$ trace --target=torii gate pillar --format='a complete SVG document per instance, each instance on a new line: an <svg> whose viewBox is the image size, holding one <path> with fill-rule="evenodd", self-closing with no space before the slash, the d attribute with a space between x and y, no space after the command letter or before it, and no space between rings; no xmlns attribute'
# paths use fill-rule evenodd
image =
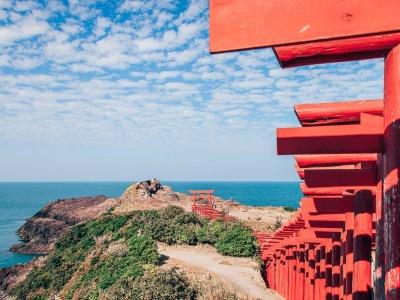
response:
<svg viewBox="0 0 400 300"><path fill-rule="evenodd" d="M385 148L384 159L384 201L383 205L384 231L385 267L385 292L387 300L391 300L400 299L400 172L400 72L400 44L390 51L385 60L384 83L384 144Z"/></svg>

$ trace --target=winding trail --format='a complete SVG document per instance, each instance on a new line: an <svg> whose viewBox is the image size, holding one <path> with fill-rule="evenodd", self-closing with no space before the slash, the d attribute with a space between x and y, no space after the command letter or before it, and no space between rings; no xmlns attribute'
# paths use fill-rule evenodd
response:
<svg viewBox="0 0 400 300"><path fill-rule="evenodd" d="M216 252L215 248L208 246L168 246L164 244L159 244L159 253L167 257L167 264L169 263L183 267L186 270L191 267L202 270L206 273L210 273L216 276L240 294L251 299L272 300L281 300L283 298L273 291L266 288L263 280L260 274L257 263L253 260L248 258L240 258L223 256Z"/></svg>

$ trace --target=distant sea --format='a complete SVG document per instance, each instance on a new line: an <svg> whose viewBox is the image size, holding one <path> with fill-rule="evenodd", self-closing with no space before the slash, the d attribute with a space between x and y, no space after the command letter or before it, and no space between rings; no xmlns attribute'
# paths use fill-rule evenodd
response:
<svg viewBox="0 0 400 300"><path fill-rule="evenodd" d="M29 261L34 256L15 254L9 251L10 246L19 241L15 232L24 222L28 218L32 216L43 207L46 203L58 199L86 196L103 195L110 197L115 197L121 195L124 190L129 186L130 182L42 182L34 183L23 182L19 183L0 183L0 267L7 267L17 263L24 263ZM170 185L175 191L187 193L189 189L214 189L216 195L224 199L232 199L246 205L259 206L288 206L297 207L301 195L298 183L292 182L162 182L163 184Z"/></svg>

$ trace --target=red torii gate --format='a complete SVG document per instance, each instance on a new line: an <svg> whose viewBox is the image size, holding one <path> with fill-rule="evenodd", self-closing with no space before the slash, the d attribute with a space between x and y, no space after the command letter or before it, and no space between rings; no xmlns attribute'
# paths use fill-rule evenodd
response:
<svg viewBox="0 0 400 300"><path fill-rule="evenodd" d="M374 293L377 299L400 299L400 168L400 20L399 16L400 4L399 0L386 0L382 2L367 0L348 0L344 1L330 0L268 0L210 0L210 51L214 53L266 47L272 47L281 67L287 67L312 64L385 57L384 86L384 101L369 102L365 105L339 104L322 104L310 111L300 106L295 107L302 128L278 129L278 154L329 155L337 156L336 164L332 158L326 160L326 166L310 167L298 165L298 174L307 182L302 187L303 192L313 198L346 195L349 190L355 195L354 211L346 214L344 223L349 225L354 218L354 239L355 254L359 250L371 251L371 246L358 238L359 234L368 236L372 225L371 199L375 199L376 221L376 261ZM305 266L310 263L310 275L314 276L313 267L323 251L317 247L331 247L337 257L337 234L325 245L317 236L301 235L306 229L298 228L299 242L309 246L303 251L306 255ZM285 228L266 240L274 241L272 250L268 252L269 266L274 265L287 250L277 245L285 245L289 242L294 243L293 227ZM272 286L290 299L312 299L321 295L313 289L313 279L307 281L302 298L293 297L279 280ZM350 296L360 300L368 297L366 276L361 276L365 281L355 280ZM376 166L364 163L363 159L355 163L343 162L341 155L355 155L364 156L371 154L376 156ZM361 252L352 264L347 261L342 265L359 273L361 263L369 259ZM327 294L337 299L337 284L333 287L326 285ZM266 274L288 274L278 267ZM349 297L349 285L345 283L345 299ZM330 218L325 214L320 214L320 218ZM376 175L376 186L371 184ZM303 214L308 218L312 215ZM334 202L341 202L340 198Z"/></svg>

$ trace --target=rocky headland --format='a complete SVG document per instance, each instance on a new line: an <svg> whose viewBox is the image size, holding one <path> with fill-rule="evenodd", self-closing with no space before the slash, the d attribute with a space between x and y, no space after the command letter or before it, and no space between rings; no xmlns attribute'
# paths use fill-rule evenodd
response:
<svg viewBox="0 0 400 300"><path fill-rule="evenodd" d="M31 218L26 221L16 232L22 242L12 246L10 250L16 253L25 254L45 254L52 250L55 242L62 234L72 226L98 217L109 209L114 206L113 201L104 196L97 196L93 197L84 197L58 200L51 202L44 207Z"/></svg>
<svg viewBox="0 0 400 300"><path fill-rule="evenodd" d="M172 206L180 207L188 213L191 209L191 197L183 193L177 193L170 187L162 185L158 180L154 179L133 184L118 198L109 198L105 196L85 197L59 200L51 202L44 207L16 231L22 242L12 246L11 251L27 254L46 254L53 251L56 241L70 231L73 226L94 220L106 213L111 213L116 216L123 216L136 211L160 209ZM216 197L216 204L218 209L233 216L254 230L261 230L266 231L273 230L274 223L278 220L290 219L291 213L279 207L248 207L233 201L226 201ZM32 269L40 268L47 262L47 256L37 258L26 264L18 264L10 268L0 269L0 291L7 292L25 279Z"/></svg>

